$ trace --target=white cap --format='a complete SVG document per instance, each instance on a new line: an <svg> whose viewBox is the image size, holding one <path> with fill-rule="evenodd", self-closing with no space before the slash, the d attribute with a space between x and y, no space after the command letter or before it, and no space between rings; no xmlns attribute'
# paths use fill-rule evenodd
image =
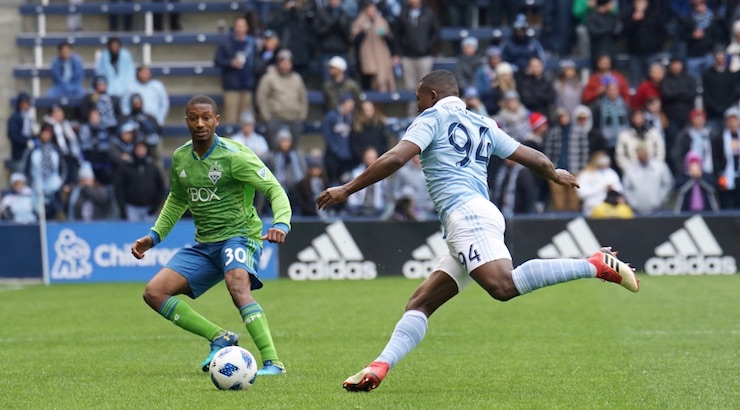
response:
<svg viewBox="0 0 740 410"><path fill-rule="evenodd" d="M333 56L328 62L328 67L333 67L338 69L341 71L346 71L347 69L347 64L345 60L342 57L338 56Z"/></svg>

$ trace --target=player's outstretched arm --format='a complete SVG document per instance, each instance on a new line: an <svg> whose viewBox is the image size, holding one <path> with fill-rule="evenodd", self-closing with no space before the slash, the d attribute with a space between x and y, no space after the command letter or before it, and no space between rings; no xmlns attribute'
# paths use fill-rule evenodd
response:
<svg viewBox="0 0 740 410"><path fill-rule="evenodd" d="M134 257L138 259L142 259L146 251L150 249L153 245L153 241L152 237L148 236L144 236L144 237L137 239L132 246L131 251Z"/></svg>
<svg viewBox="0 0 740 410"><path fill-rule="evenodd" d="M394 147L381 156L363 172L355 178L342 186L329 188L321 193L318 198L317 202L319 209L324 210L338 203L345 201L348 196L393 174L405 164L414 156L420 154L420 148L414 143L402 140Z"/></svg>
<svg viewBox="0 0 740 410"><path fill-rule="evenodd" d="M525 166L530 169L538 176L544 179L550 180L560 185L578 188L575 176L568 171L563 169L556 169L550 160L543 153L525 145L521 145L507 158Z"/></svg>

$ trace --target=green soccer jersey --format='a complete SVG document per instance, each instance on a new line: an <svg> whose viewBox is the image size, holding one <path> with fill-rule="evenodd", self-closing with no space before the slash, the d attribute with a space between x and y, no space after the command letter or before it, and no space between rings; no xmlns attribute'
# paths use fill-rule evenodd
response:
<svg viewBox="0 0 740 410"><path fill-rule="evenodd" d="M162 210L152 230L158 236L157 240L163 240L188 208L193 216L195 227L195 240L200 243L210 243L222 241L237 236L245 236L259 241L262 234L262 222L253 205L255 190L262 192L270 201L274 215L273 225L285 224L284 228L290 228L291 208L287 195L277 180L261 160L250 150L237 142L216 135L213 145L201 159L193 150L191 141L175 150L172 158L171 177L171 188Z"/></svg>

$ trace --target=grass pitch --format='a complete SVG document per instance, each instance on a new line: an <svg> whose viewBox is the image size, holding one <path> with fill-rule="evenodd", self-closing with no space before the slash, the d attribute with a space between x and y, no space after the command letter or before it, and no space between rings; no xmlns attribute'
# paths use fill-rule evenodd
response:
<svg viewBox="0 0 740 410"><path fill-rule="evenodd" d="M198 367L208 350L207 342L174 326L149 309L140 298L144 284L113 284L0 287L0 409L211 409L253 408L262 409L442 409L539 408L638 409L738 409L740 400L740 275L709 277L643 277L639 295L596 280L582 280L537 291L506 303L495 302L474 284L432 316L427 336L421 345L392 370L379 389L370 393L347 393L340 387L343 380L376 357L385 343L417 281L391 277L368 282L308 282L272 281L255 294L267 313L278 350L289 371L286 377L260 378L249 392L218 391ZM242 345L259 356L222 284L190 304L209 319L241 334Z"/></svg>

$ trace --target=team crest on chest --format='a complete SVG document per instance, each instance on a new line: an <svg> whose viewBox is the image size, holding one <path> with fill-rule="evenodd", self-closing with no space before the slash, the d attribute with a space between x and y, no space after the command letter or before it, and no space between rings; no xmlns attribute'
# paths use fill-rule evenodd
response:
<svg viewBox="0 0 740 410"><path fill-rule="evenodd" d="M221 167L217 164L219 163L214 163L210 168L208 174L209 179L213 182L214 186L215 185L222 175Z"/></svg>

